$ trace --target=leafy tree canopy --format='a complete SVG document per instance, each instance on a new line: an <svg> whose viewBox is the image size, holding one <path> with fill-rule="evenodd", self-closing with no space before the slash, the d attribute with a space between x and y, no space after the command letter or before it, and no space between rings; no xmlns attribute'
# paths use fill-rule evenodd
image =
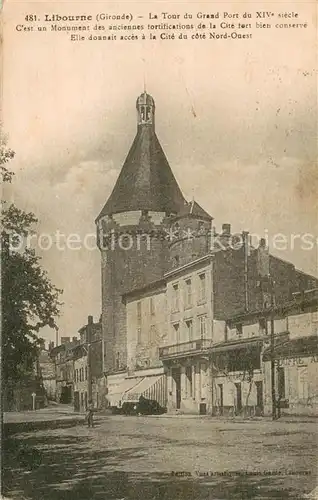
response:
<svg viewBox="0 0 318 500"><path fill-rule="evenodd" d="M53 285L34 250L18 243L32 233L37 220L33 213L27 213L12 204L2 201L1 226L1 248L2 270L1 276L2 302L2 374L4 382L11 380L16 381L21 379L31 372L37 358L40 341L38 334L41 328L47 326L56 328L55 320L59 315L60 302L59 297L62 292ZM2 183L11 182L14 174L8 169L8 164L14 157L14 152L6 146L6 141L3 135L0 139L0 170Z"/></svg>

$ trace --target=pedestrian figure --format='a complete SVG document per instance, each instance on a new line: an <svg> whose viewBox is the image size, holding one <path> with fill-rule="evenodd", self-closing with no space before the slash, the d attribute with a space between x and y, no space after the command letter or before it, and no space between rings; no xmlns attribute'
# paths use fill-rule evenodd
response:
<svg viewBox="0 0 318 500"><path fill-rule="evenodd" d="M94 407L92 402L91 401L88 403L86 416L87 420L88 427L94 427L93 417L94 411Z"/></svg>

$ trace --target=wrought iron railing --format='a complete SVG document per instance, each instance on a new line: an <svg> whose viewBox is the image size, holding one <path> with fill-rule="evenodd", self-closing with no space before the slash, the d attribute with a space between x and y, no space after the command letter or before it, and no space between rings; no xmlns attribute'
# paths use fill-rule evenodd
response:
<svg viewBox="0 0 318 500"><path fill-rule="evenodd" d="M212 339L198 339L182 343L166 346L159 348L159 357L164 358L177 356L183 354L199 351L205 350L210 348L212 344Z"/></svg>

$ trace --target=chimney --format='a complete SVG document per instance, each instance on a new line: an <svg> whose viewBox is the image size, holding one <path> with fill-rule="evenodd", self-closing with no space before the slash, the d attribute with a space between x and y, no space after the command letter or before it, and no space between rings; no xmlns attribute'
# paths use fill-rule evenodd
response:
<svg viewBox="0 0 318 500"><path fill-rule="evenodd" d="M257 253L257 262L258 274L261 278L268 277L270 273L269 256L269 250L266 243L266 239L265 238L261 238L259 243L259 247Z"/></svg>
<svg viewBox="0 0 318 500"><path fill-rule="evenodd" d="M93 323L93 316L89 315L88 318L88 325L94 324Z"/></svg>
<svg viewBox="0 0 318 500"><path fill-rule="evenodd" d="M61 345L66 344L70 342L70 337L61 337Z"/></svg>
<svg viewBox="0 0 318 500"><path fill-rule="evenodd" d="M231 236L231 225L227 223L224 223L222 226L222 232L220 236L221 248L222 249L226 248L228 247Z"/></svg>
<svg viewBox="0 0 318 500"><path fill-rule="evenodd" d="M266 248L266 240L265 238L261 238L259 243L259 247L262 248Z"/></svg>
<svg viewBox="0 0 318 500"><path fill-rule="evenodd" d="M45 339L41 338L40 337L39 342L40 345L44 350L45 346Z"/></svg>
<svg viewBox="0 0 318 500"><path fill-rule="evenodd" d="M72 338L73 343L76 343L77 342L77 338L78 337L74 336Z"/></svg>
<svg viewBox="0 0 318 500"><path fill-rule="evenodd" d="M232 235L231 234L231 224L227 223L224 223L222 226L222 234L228 236Z"/></svg>

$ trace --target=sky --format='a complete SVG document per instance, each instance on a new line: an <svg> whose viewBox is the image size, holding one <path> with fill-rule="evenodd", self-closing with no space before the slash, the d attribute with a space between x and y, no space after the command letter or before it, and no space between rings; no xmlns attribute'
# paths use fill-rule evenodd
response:
<svg viewBox="0 0 318 500"><path fill-rule="evenodd" d="M57 231L63 235L77 234L82 238L95 233L95 220L111 192L136 132L136 98L143 91L144 83L156 102L156 132L185 197L194 198L212 215L217 231L225 223L231 223L233 231L246 230L259 235L269 235L270 250L277 256L290 261L306 272L317 275L317 242L310 250L290 235L309 235L317 238L317 69L316 52L317 46L315 5L303 2L290 4L282 2L257 4L257 10L297 11L302 19L308 21L308 28L300 30L253 30L253 39L235 42L191 40L184 41L70 42L67 33L16 32L15 27L30 12L30 4L15 1L5 3L3 37L2 119L9 146L17 153L10 166L16 175L11 186L5 188L4 196L25 210L34 212L39 220L36 233L49 235L55 242ZM101 308L100 254L97 249L59 249L53 244L49 250L37 249L54 285L64 289L62 315L59 320L60 336L75 336L91 313L97 321ZM167 4L158 2L112 4L108 2L77 3L73 1L47 4L40 2L32 4L32 12L40 16L45 13L74 14L118 13L131 12L136 15L167 10ZM255 11L255 3L177 3L169 5L170 12L209 12L218 10ZM281 232L288 240L287 248L280 250L271 246L271 237ZM45 330L40 334L48 340L55 340L55 331Z"/></svg>

